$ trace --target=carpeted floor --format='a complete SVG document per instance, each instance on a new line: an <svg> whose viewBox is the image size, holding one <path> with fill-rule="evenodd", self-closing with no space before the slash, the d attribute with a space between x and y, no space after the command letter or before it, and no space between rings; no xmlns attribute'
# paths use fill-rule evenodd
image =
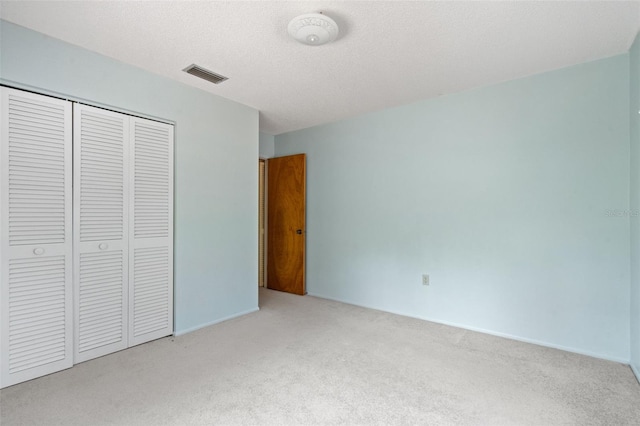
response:
<svg viewBox="0 0 640 426"><path fill-rule="evenodd" d="M1 425L123 425L346 424L498 425L640 425L640 387L628 366L556 350L321 299L260 290L260 311L179 337L163 339L74 366L72 369L0 390Z"/></svg>

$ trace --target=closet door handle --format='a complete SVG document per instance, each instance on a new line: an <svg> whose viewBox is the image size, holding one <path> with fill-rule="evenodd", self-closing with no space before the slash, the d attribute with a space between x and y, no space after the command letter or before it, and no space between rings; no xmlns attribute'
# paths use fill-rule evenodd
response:
<svg viewBox="0 0 640 426"><path fill-rule="evenodd" d="M99 249L101 250L105 250L109 247L107 243L100 243L98 246Z"/></svg>
<svg viewBox="0 0 640 426"><path fill-rule="evenodd" d="M45 250L42 248L35 248L33 251L34 254L36 255L40 255L44 254Z"/></svg>

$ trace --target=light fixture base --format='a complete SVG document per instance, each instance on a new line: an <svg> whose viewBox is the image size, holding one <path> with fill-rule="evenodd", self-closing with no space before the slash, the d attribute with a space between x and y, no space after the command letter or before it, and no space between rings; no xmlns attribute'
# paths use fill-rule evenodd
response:
<svg viewBox="0 0 640 426"><path fill-rule="evenodd" d="M315 46L322 45L333 41L337 38L339 31L338 26L334 20L325 15L318 13L302 14L291 20L288 26L288 32L294 39L303 44Z"/></svg>

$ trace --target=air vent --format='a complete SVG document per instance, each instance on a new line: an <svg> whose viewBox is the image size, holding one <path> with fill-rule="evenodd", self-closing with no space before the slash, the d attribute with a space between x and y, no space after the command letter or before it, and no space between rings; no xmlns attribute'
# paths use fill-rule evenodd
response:
<svg viewBox="0 0 640 426"><path fill-rule="evenodd" d="M194 64L182 70L195 76L203 79L215 84L218 84L228 79L228 77L223 76L203 68Z"/></svg>

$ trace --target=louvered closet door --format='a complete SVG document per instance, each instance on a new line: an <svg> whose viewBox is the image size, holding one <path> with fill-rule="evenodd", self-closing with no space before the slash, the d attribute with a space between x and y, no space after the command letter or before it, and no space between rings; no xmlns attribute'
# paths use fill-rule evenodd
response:
<svg viewBox="0 0 640 426"><path fill-rule="evenodd" d="M75 363L80 362L126 348L128 344L127 334L128 298L128 195L129 116L74 103L74 217Z"/></svg>
<svg viewBox="0 0 640 426"><path fill-rule="evenodd" d="M70 367L73 363L72 344L72 214L71 173L72 137L71 106L69 102L0 87L1 116L0 147L0 268L0 387L4 387Z"/></svg>
<svg viewBox="0 0 640 426"><path fill-rule="evenodd" d="M131 178L129 279L129 346L135 345L172 334L173 330L173 126L148 120L131 117L131 144L130 157L132 174Z"/></svg>

